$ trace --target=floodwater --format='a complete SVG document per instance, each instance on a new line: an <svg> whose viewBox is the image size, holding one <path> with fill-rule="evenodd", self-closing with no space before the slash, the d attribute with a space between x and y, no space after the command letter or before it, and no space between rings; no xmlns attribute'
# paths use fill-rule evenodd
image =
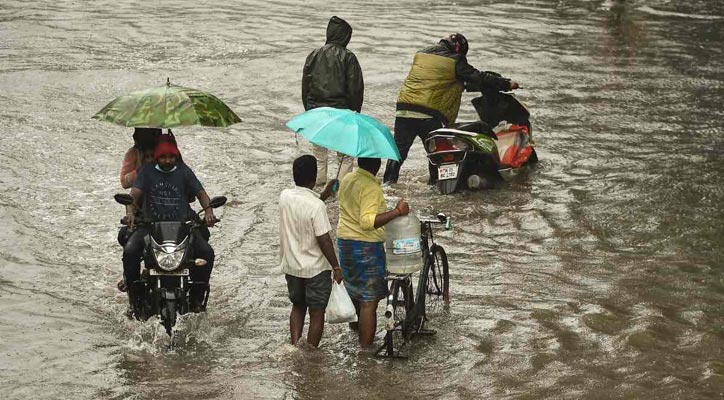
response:
<svg viewBox="0 0 724 400"><path fill-rule="evenodd" d="M724 106L724 4L720 1L464 1L227 1L223 2L171 1L3 1L0 10L0 302L0 384L3 399L134 399L157 398L199 399L426 398L461 399L490 398L720 398L724 396ZM356 29L349 47L358 55L366 81L364 110L392 127L396 95L414 52L452 31L461 31L471 40L470 63L481 69L497 71L520 82L519 96L531 111L540 164L517 182L483 192L440 196L427 187L424 151L417 141L402 172L401 183L385 189L390 203L404 196L419 215L444 212L452 216L454 229L437 236L450 257L452 304L430 316L437 337L414 339L408 360L381 360L357 350L355 336L344 326L328 326L319 351L287 345L289 301L277 261L277 197L291 183L291 161L310 148L284 127L285 122L300 111L300 71L307 52L322 44L327 20L336 13ZM89 119L98 110L117 95L165 83L167 76L174 83L213 92L235 109L245 122L226 129L176 128L183 155L212 195L227 195L231 201L216 213L224 220L211 234L217 258L208 313L182 318L173 349L159 324L125 319L125 297L114 288L120 273L120 249L115 240L122 207L113 202L122 155L131 143L130 130ZM473 119L472 95L464 94L460 120ZM330 214L336 222L337 205L330 205Z"/></svg>

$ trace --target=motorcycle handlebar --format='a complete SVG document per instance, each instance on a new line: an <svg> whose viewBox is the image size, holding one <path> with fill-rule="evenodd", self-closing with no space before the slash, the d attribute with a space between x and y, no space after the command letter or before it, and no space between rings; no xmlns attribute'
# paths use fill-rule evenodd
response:
<svg viewBox="0 0 724 400"><path fill-rule="evenodd" d="M220 218L216 217L214 217L214 224L218 223L222 220ZM208 225L205 219L201 221L200 225L208 226Z"/></svg>
<svg viewBox="0 0 724 400"><path fill-rule="evenodd" d="M137 216L133 224L138 226L151 224L155 221L148 220L138 217ZM195 224L199 226L203 225L206 226L207 224L205 220L199 222L190 220L185 222L185 223L193 226ZM128 227L128 216L121 217L120 224ZM215 224L221 222L221 219L215 216L214 221Z"/></svg>

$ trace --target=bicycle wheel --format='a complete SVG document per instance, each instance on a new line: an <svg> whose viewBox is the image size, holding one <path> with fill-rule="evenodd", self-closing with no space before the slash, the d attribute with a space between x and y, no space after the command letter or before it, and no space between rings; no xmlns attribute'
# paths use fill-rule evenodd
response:
<svg viewBox="0 0 724 400"><path fill-rule="evenodd" d="M412 311L414 303L411 284L410 280L394 280L391 284L390 290L392 294L391 301L387 303L392 309L387 311L386 316L388 320L387 332L385 338L385 352L387 356L393 356L398 355L408 338L410 333L410 325L408 321Z"/></svg>
<svg viewBox="0 0 724 400"><path fill-rule="evenodd" d="M449 304L449 266L447 257L443 248L438 245L434 245L431 249L432 256L430 260L430 265L426 283L426 292L427 304L433 308L438 304L440 299L446 304Z"/></svg>

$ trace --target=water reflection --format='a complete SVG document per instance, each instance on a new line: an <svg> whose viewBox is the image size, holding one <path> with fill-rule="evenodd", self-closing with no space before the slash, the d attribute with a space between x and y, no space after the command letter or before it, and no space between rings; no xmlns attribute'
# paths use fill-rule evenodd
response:
<svg viewBox="0 0 724 400"><path fill-rule="evenodd" d="M643 43L646 39L643 28L632 12L633 6L630 1L622 0L614 0L610 6L608 16L606 20L606 27L610 34L611 40L605 47L607 51L626 60L627 65L636 62L634 58Z"/></svg>

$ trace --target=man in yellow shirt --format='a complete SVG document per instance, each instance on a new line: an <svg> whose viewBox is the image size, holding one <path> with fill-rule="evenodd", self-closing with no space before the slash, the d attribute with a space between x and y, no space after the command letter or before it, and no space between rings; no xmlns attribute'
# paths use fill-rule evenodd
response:
<svg viewBox="0 0 724 400"><path fill-rule="evenodd" d="M375 176L380 169L381 160L377 158L358 158L359 169L345 176L341 182L338 195L340 207L340 215L337 232L339 256L345 286L357 310L359 325L359 342L362 347L372 346L377 322L376 311L379 300L385 298L388 292L385 277L386 266L384 244L386 238L384 225L397 217L409 214L409 206L405 200L401 199L393 210L388 212L380 183Z"/></svg>

